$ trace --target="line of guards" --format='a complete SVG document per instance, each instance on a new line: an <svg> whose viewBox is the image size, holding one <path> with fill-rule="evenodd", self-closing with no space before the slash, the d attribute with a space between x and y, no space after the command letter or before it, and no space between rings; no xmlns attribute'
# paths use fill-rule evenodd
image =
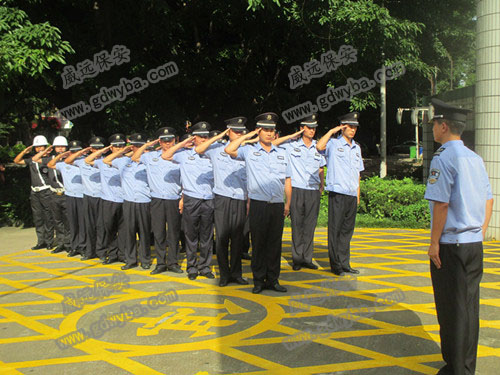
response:
<svg viewBox="0 0 500 375"><path fill-rule="evenodd" d="M357 112L349 113L339 118L340 125L329 130L317 143L314 139L317 125L317 113L300 122L300 131L280 138L276 137L277 114L270 112L256 116L255 131L247 131L245 116L225 120L226 130L210 132L210 125L204 121L198 122L179 141L175 129L168 127L159 128L155 139L149 140L142 134L136 133L127 138L122 133L110 136L106 147L102 137L93 137L85 149L80 141L67 142L66 138L57 136L50 147L45 136L37 135L32 145L16 156L14 163L28 165L31 176L31 203L38 242L32 249L53 248L52 253L67 251L69 256L82 255L82 261L98 257L105 264L123 261L122 271L139 265L144 269L150 269L152 263L150 247L152 232L157 260L153 274L169 271L182 274L179 261L181 231L184 231L188 278L193 280L199 276L214 279L211 269L214 229L221 288L231 282L245 285L249 282L242 277L241 259L248 256L243 249L248 247L248 230L251 234L252 246L251 265L254 285L253 293L259 293L266 288L285 293L287 289L279 284L282 234L285 216L291 215L293 270L319 268L313 262L313 241L324 183L324 166L327 166L326 189L329 193L328 247L331 270L336 275L359 272L350 267L349 244L353 233L359 194L360 171L364 170L360 147L353 139L359 125ZM33 147L35 152L33 157L24 158Z"/></svg>

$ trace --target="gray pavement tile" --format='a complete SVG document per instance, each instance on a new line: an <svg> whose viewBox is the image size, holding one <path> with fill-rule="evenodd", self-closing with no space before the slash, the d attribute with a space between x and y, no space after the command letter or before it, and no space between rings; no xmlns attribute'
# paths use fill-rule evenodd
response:
<svg viewBox="0 0 500 375"><path fill-rule="evenodd" d="M353 353L314 342L308 342L303 345L296 347L291 350L287 350L284 344L266 344L257 346L237 347L240 350L274 362L294 368L298 368L306 366L313 366L324 365L332 363L337 363L358 361L362 361L367 359L366 357Z"/></svg>
<svg viewBox="0 0 500 375"><path fill-rule="evenodd" d="M58 375L81 374L95 374L118 375L132 375L133 373L114 366L104 361L88 361L84 362L78 363L56 364L52 364L38 367L30 367L19 369L20 372L27 375Z"/></svg>
<svg viewBox="0 0 500 375"><path fill-rule="evenodd" d="M6 339L18 337L38 336L40 334L36 331L28 328L22 325L15 322L5 322L0 324L0 339ZM7 343L2 343L2 351L4 350L4 346Z"/></svg>
<svg viewBox="0 0 500 375"><path fill-rule="evenodd" d="M434 342L431 338L427 339L403 334L391 334L387 335L376 335L356 337L341 338L335 339L352 345L382 353L394 357L405 357L423 355L436 354L440 354L440 348L438 344Z"/></svg>

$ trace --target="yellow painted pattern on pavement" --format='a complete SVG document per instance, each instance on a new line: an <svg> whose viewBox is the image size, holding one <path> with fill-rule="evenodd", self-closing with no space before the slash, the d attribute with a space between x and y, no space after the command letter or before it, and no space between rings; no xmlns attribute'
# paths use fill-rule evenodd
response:
<svg viewBox="0 0 500 375"><path fill-rule="evenodd" d="M138 267L123 273L120 269L121 264L103 265L95 260L82 261L44 250L16 252L0 257L0 374L63 374L77 372L113 375L118 374L362 374L370 369L370 374L435 374L443 364L439 346L439 327L436 317L427 254L429 230L357 229L351 243L351 266L362 271L358 276L338 277L329 272L326 229L316 230L314 260L319 266L318 270L304 269L296 271L291 270L290 229L284 228L280 283L289 289L283 294L267 290L258 295L252 294L250 261L243 261L244 276L251 282L248 286L233 284L223 288L218 287L218 279L210 280L200 277L191 281L183 274L164 273L153 276ZM478 368L483 360L500 361L500 242L486 242L484 254L484 273L481 288L481 330L478 354ZM118 274L129 279L126 287L92 299L98 282L103 278L110 280ZM87 303L68 312L62 308L70 294ZM152 304L150 300L169 290L176 291L176 300ZM214 255L214 273L218 271Z"/></svg>

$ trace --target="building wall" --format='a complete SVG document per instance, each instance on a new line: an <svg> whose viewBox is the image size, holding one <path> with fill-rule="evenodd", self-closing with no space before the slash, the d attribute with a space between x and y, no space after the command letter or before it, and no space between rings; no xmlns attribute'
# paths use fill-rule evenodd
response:
<svg viewBox="0 0 500 375"><path fill-rule="evenodd" d="M489 176L495 201L490 225L485 238L500 239L500 0L478 0L477 10L476 65L475 116L475 150L484 160Z"/></svg>

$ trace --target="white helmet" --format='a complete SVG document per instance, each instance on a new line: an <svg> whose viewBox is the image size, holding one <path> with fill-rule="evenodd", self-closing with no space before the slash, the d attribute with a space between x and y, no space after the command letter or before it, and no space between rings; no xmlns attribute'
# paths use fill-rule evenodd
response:
<svg viewBox="0 0 500 375"><path fill-rule="evenodd" d="M33 147L46 146L48 145L48 142L45 136L42 135L38 135L37 137L36 135L33 141Z"/></svg>
<svg viewBox="0 0 500 375"><path fill-rule="evenodd" d="M68 146L68 142L66 138L63 136L56 136L54 139L52 144L54 147L59 146L63 146L67 147Z"/></svg>

